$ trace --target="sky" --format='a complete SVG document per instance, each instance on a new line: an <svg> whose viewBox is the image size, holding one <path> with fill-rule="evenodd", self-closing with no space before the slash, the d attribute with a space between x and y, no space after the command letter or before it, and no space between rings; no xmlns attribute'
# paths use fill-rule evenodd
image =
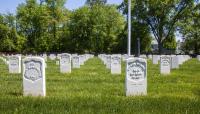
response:
<svg viewBox="0 0 200 114"><path fill-rule="evenodd" d="M16 9L19 4L25 2L25 0L1 0L0 7L0 13L8 13L6 12L15 13L16 11ZM84 5L86 0L67 0L66 4L65 5L68 9L73 10L80 7ZM119 4L124 0L108 0L108 3L111 4Z"/></svg>

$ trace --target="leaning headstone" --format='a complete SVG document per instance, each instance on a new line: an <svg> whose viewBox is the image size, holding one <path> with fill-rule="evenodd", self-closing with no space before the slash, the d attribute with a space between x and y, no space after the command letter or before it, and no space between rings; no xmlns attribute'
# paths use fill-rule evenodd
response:
<svg viewBox="0 0 200 114"><path fill-rule="evenodd" d="M125 85L126 89L126 96L131 96L146 95L147 93L147 63L146 59L138 58L128 58L126 62L126 81Z"/></svg>
<svg viewBox="0 0 200 114"><path fill-rule="evenodd" d="M80 68L80 57L78 56L74 56L72 59L72 64L73 68Z"/></svg>
<svg viewBox="0 0 200 114"><path fill-rule="evenodd" d="M71 73L71 55L66 53L64 53L60 55L60 72L63 73Z"/></svg>
<svg viewBox="0 0 200 114"><path fill-rule="evenodd" d="M171 57L169 56L161 56L160 59L160 73L163 74L170 74L171 62Z"/></svg>
<svg viewBox="0 0 200 114"><path fill-rule="evenodd" d="M21 73L21 56L12 55L14 56L10 56L9 59L9 73Z"/></svg>
<svg viewBox="0 0 200 114"><path fill-rule="evenodd" d="M111 58L111 74L121 74L121 56L119 55L112 55Z"/></svg>
<svg viewBox="0 0 200 114"><path fill-rule="evenodd" d="M23 60L23 92L24 96L46 96L46 88L45 71L45 60L43 58L39 57L28 57L24 59Z"/></svg>

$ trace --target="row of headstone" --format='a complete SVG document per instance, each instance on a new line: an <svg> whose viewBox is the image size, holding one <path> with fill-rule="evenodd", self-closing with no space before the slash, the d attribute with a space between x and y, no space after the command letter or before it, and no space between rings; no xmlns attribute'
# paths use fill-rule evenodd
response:
<svg viewBox="0 0 200 114"><path fill-rule="evenodd" d="M126 55L109 55L101 54L97 57L99 57L107 67L108 69L110 65L111 67L111 74L112 72L112 67L117 66L119 66L116 64L120 64L120 67L116 68L115 71L116 71L120 70L120 74L121 72L121 61L119 62L118 60L126 61L126 73L125 86L126 96L132 96L147 95L147 62L146 58L148 58L144 55L140 56L140 58L135 58L132 56L129 57L129 56L125 54Z"/></svg>
<svg viewBox="0 0 200 114"><path fill-rule="evenodd" d="M109 55L103 54L101 54L97 56L103 61L103 63L107 66L105 67L111 71L111 74L121 74L121 60L122 58L120 54Z"/></svg>
<svg viewBox="0 0 200 114"><path fill-rule="evenodd" d="M73 54L72 55L70 54L64 53L60 55L60 72L63 73L71 73L71 69L74 68L80 68L81 65L84 65L87 60L94 57L94 55L88 54L81 55Z"/></svg>
<svg viewBox="0 0 200 114"><path fill-rule="evenodd" d="M45 59L43 56L39 57L38 55L38 57L30 55L31 56L26 57L22 60L23 72L22 71L23 77L23 92L24 96L46 96L46 80L45 68L46 62L45 64ZM60 70L62 73L71 72L71 63L72 55L65 53L59 55L60 61ZM9 72L12 73L21 73L21 56L19 55L14 55L9 57ZM84 54L86 55L81 55L82 57L83 63L89 59L94 57L95 56L88 54ZM80 59L81 57L77 55L73 55L73 60L77 61L78 63L75 62L75 68L77 63L80 67ZM54 59L53 55L52 58Z"/></svg>
<svg viewBox="0 0 200 114"><path fill-rule="evenodd" d="M172 68L173 69L178 69L179 67L179 65L181 65L185 62L189 60L191 57L187 55L176 55L178 56L174 55L170 55L172 56L166 55L161 55L160 58L160 73L163 74L170 74Z"/></svg>

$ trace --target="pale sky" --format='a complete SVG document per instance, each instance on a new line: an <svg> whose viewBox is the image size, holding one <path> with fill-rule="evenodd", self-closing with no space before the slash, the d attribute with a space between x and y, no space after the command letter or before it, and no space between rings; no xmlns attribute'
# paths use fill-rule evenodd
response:
<svg viewBox="0 0 200 114"><path fill-rule="evenodd" d="M9 12L14 13L16 12L16 7L21 3L25 2L25 0L1 0L0 7L0 13L5 13ZM66 4L65 5L68 9L72 10L80 7L84 5L86 0L67 0ZM108 3L111 4L119 4L124 0L108 0Z"/></svg>

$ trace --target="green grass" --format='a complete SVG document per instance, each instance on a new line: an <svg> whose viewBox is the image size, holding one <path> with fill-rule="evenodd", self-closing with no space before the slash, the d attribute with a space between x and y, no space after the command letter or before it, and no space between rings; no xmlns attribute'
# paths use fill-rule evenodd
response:
<svg viewBox="0 0 200 114"><path fill-rule="evenodd" d="M122 75L111 75L109 70L107 70L99 58L93 58L86 62L86 64L79 69L73 69L71 74L59 74L59 66L56 66L55 61L48 61L48 66L46 70L47 96L44 98L23 97L22 92L22 75L13 75L8 73L7 66L0 60L0 114L6 113L11 114L15 113L22 114L30 114L28 113L36 114L45 113L58 114L62 113L79 114L86 114L90 113L97 114L102 114L106 113L109 114L113 113L126 114L200 114L200 63L195 58L185 63L177 70L172 71L171 75L165 76L159 74L159 65L153 65L149 60L148 67L148 96L130 97L126 97L124 88L125 88L124 82L125 76L125 65L123 62L123 71Z"/></svg>

